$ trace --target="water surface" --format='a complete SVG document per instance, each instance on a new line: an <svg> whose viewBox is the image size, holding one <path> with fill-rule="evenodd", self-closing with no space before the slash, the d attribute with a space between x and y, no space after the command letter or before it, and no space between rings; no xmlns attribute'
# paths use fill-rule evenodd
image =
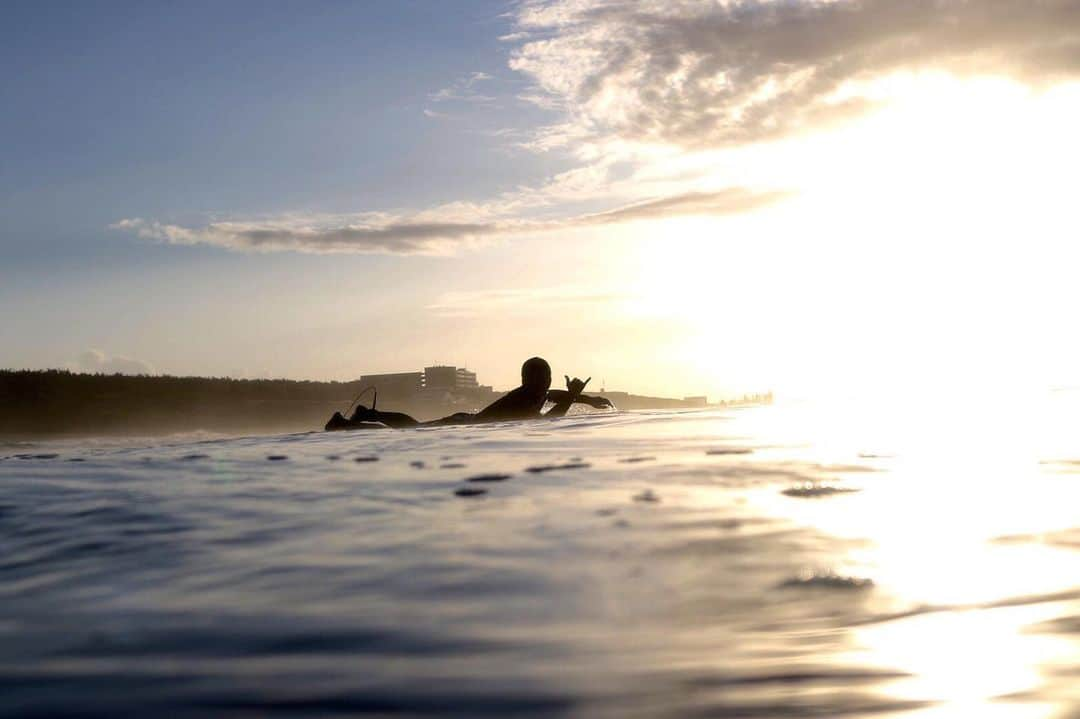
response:
<svg viewBox="0 0 1080 719"><path fill-rule="evenodd" d="M1080 445L1057 418L1058 432L973 431L936 411L907 424L796 406L721 411L590 414L524 424L197 440L0 444L0 713L11 716L305 716L317 714L421 716L893 716L1076 717L1080 712Z"/></svg>

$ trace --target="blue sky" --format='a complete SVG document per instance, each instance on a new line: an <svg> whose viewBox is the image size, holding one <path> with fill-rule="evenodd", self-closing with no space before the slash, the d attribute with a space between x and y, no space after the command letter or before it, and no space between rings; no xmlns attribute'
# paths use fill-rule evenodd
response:
<svg viewBox="0 0 1080 719"><path fill-rule="evenodd" d="M432 102L433 95L478 71L493 75L485 84L505 88L516 80L506 68L507 47L497 39L509 28L506 2L281 3L111 3L83 4L7 3L0 36L0 90L6 108L0 119L5 155L0 173L0 296L10 311L2 325L5 366L64 366L81 344L111 353L156 354L153 366L176 372L304 372L301 365L272 370L241 356L234 362L171 362L169 346L155 352L139 339L151 324L172 324L188 345L197 340L199 322L178 309L191 301L230 306L289 295L302 306L312 293L370 291L393 297L396 273L423 273L422 260L370 255L335 258L230 254L215 248L162 246L107 228L125 216L200 222L209 217L386 209L484 197L503 188L535 180L559 164L558 158L529 156L507 163L505 147L491 141L490 132L541 111L514 103L476 108L467 102ZM431 106L449 118L432 118L422 112Z"/></svg>
<svg viewBox="0 0 1080 719"><path fill-rule="evenodd" d="M103 229L120 217L139 216L173 219L217 213L254 214L296 210L340 211L362 205L376 209L477 196L536 177L534 163L501 162L480 121L462 124L434 122L423 114L430 95L472 71L505 72L505 51L497 39L507 24L505 3L133 3L77 4L16 3L7 5L0 56L5 68L0 84L7 109L0 119L6 150L1 182L6 230L3 245L5 266L105 257L127 261L133 243Z"/></svg>
<svg viewBox="0 0 1080 719"><path fill-rule="evenodd" d="M1075 265L1070 168L1080 161L1080 17L1074 0L1019 5L1008 0L814 2L614 0L505 0L460 2L8 2L0 12L0 304L0 367L144 368L166 373L342 379L439 362L467 364L496 386L512 385L522 358L545 354L558 374L594 375L613 387L671 394L709 394L882 382L922 386L933 378L1014 376L1067 384L1080 364L1080 346L1058 330L1078 298L1068 268Z"/></svg>

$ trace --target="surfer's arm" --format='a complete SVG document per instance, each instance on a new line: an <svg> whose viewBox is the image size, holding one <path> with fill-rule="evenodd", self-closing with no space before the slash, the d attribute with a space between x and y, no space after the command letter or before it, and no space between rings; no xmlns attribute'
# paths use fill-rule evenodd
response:
<svg viewBox="0 0 1080 719"><path fill-rule="evenodd" d="M609 400L603 397L580 394L572 401L575 403L580 403L589 405L595 408L605 408L614 406ZM553 403L558 404L569 397L569 393L565 390L549 390L548 395L548 399Z"/></svg>
<svg viewBox="0 0 1080 719"><path fill-rule="evenodd" d="M584 381L577 378L571 379L566 375L567 391L557 390L548 392L548 398L554 402L556 405L543 416L548 417L555 418L564 416L572 404L580 399L581 393L590 378ZM557 392L557 398L552 396Z"/></svg>

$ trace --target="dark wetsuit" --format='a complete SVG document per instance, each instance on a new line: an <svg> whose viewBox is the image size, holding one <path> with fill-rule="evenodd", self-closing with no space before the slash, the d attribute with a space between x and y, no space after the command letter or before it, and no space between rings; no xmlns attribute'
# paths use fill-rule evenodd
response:
<svg viewBox="0 0 1080 719"><path fill-rule="evenodd" d="M359 407L349 421L337 414L327 425L326 429L345 429L366 422L375 422L396 428L406 428L422 426L447 426L551 417L562 417L574 401L582 401L592 404L596 399L580 395L574 398L565 390L544 390L523 385L503 396L476 414L462 412L428 422L421 422L406 414L397 412L386 412ZM541 414L541 409L549 399L556 405L545 414Z"/></svg>

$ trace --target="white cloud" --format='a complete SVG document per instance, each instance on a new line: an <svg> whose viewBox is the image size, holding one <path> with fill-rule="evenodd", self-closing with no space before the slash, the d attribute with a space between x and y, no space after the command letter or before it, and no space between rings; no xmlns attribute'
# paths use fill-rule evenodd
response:
<svg viewBox="0 0 1080 719"><path fill-rule="evenodd" d="M374 223L360 216L354 220L336 223L313 217L309 222L294 220L271 220L260 222L214 222L200 228L190 228L133 218L115 223L112 228L134 232L140 238L178 245L211 245L239 251L296 251L314 253L367 253L417 255L447 255L459 249L477 245L485 239L504 230L494 223L428 222L406 218Z"/></svg>
<svg viewBox="0 0 1080 719"><path fill-rule="evenodd" d="M755 192L740 188L729 188L716 192L691 192L633 204L611 210L584 216L576 219L577 224L612 224L681 216L715 216L748 212L781 201L787 197L788 193L779 191L765 192Z"/></svg>
<svg viewBox="0 0 1080 719"><path fill-rule="evenodd" d="M412 255L447 255L513 236L686 215L726 215L749 211L784 199L785 194L776 192L757 192L740 188L730 188L719 191L685 193L627 205L603 212L539 220L521 219L509 214L519 208L511 197L499 205L481 206L458 203L411 215L366 214L347 217L270 220L259 222L215 222L198 229L133 218L114 223L111 228L131 232L142 238L175 245L210 245L238 251L294 251L310 253L366 253ZM568 186L563 191L572 192L575 176L563 178ZM471 222L461 221L460 217L473 217Z"/></svg>
<svg viewBox="0 0 1080 719"><path fill-rule="evenodd" d="M515 50L510 67L531 77L536 89L522 95L548 107L565 106L565 120L541 132L540 146L579 142L584 138L612 138L690 148L717 147L775 138L834 123L864 112L873 103L857 91L857 84L896 72L929 68L967 74L1000 74L1035 84L1080 71L1080 3L1075 0L803 0L724 0L707 2L684 0L536 0L522 4L517 20L520 30L541 35Z"/></svg>
<svg viewBox="0 0 1080 719"><path fill-rule="evenodd" d="M556 114L545 127L509 128L496 134L505 143L538 152L561 150L576 164L532 187L516 188L481 202L453 202L411 212L381 212L218 221L195 227L134 218L120 220L111 227L168 244L204 244L240 251L445 255L523 234L688 215L718 216L751 211L788 196L776 188L795 186L783 167L799 164L790 153L772 153L772 165L733 156L763 149L761 141L781 139L849 119L885 100L868 89L874 81L901 72L931 68L965 74L994 73L1037 85L1080 71L1080 0L710 0L524 0L515 6L516 28L505 40L516 43L509 66L532 82L530 88L515 87L514 96ZM494 79L485 72L471 72L429 96L431 103L494 103L496 99L477 90ZM446 114L429 108L423 112L434 119Z"/></svg>
<svg viewBox="0 0 1080 719"><path fill-rule="evenodd" d="M155 369L149 364L135 359L119 356L109 356L100 350L90 349L79 355L75 362L71 367L73 370L90 373L137 375L144 375L155 374Z"/></svg>
<svg viewBox="0 0 1080 719"><path fill-rule="evenodd" d="M484 72L475 71L457 79L454 83L429 95L429 100L436 103L452 101L476 103L490 103L495 101L494 97L479 93L476 89L476 85L492 80L493 76Z"/></svg>

